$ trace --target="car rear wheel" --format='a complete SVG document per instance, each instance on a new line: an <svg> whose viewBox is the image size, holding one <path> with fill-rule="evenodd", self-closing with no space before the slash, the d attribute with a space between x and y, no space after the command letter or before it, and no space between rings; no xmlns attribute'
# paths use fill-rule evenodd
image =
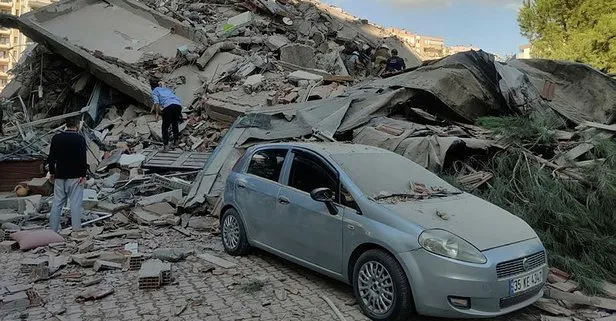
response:
<svg viewBox="0 0 616 321"><path fill-rule="evenodd" d="M250 250L250 246L247 239L244 225L239 215L236 210L231 208L224 212L221 222L221 235L224 248L227 253L234 256L239 256L247 254Z"/></svg>
<svg viewBox="0 0 616 321"><path fill-rule="evenodd" d="M380 321L400 321L407 320L413 312L413 303L411 289L407 278L402 268L395 258L386 252L381 250L369 250L362 254L357 261L354 268L353 281L353 287L358 303L364 314L373 320Z"/></svg>

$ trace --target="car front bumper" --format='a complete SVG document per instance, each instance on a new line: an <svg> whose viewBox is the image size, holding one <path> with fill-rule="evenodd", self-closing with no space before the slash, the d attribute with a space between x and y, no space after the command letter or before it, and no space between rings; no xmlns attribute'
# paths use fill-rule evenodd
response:
<svg viewBox="0 0 616 321"><path fill-rule="evenodd" d="M422 249L398 254L399 259L409 278L418 314L432 316L458 318L472 318L493 317L509 313L527 306L533 303L543 295L543 285L547 277L548 268L546 263L518 274L500 278L497 277L497 264L526 257L545 250L541 242L537 238L489 250L482 252L488 260L486 264L472 264L450 259L430 253ZM543 270L543 283L515 295L511 295L509 281L534 272ZM448 297L470 298L470 308L466 309L455 307L449 301Z"/></svg>

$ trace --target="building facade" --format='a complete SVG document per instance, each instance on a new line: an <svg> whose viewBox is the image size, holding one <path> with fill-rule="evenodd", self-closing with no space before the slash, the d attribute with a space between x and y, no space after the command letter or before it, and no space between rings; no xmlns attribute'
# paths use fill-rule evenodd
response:
<svg viewBox="0 0 616 321"><path fill-rule="evenodd" d="M389 31L415 50L418 55L423 59L432 59L441 58L445 56L447 52L443 38L419 35L403 29L391 28L387 31Z"/></svg>
<svg viewBox="0 0 616 321"><path fill-rule="evenodd" d="M19 60L22 53L25 49L29 41L27 37L21 34L19 30L0 27L0 90L4 88L11 78L8 72ZM19 16L32 10L40 8L54 2L54 0L0 0L0 13Z"/></svg>
<svg viewBox="0 0 616 321"><path fill-rule="evenodd" d="M447 48L447 55L453 55L461 52L465 52L473 50L474 51L479 51L480 49L481 48L471 46L457 45L456 46L452 46Z"/></svg>
<svg viewBox="0 0 616 321"><path fill-rule="evenodd" d="M519 52L516 56L517 59L531 59L532 57L532 52L531 44L526 44L519 47Z"/></svg>

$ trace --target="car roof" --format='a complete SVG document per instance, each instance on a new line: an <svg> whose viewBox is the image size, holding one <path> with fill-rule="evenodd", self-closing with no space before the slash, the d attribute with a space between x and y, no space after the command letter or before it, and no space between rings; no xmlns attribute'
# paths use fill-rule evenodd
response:
<svg viewBox="0 0 616 321"><path fill-rule="evenodd" d="M293 147L303 148L311 150L323 155L349 154L358 153L383 153L389 151L379 148L366 145L337 142L311 143L298 143L292 142L290 143L271 143L259 145L259 147L286 147L284 148Z"/></svg>

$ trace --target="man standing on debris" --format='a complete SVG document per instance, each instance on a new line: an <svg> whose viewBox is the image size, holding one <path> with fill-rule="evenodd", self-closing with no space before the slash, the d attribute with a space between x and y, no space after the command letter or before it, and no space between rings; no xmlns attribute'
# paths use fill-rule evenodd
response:
<svg viewBox="0 0 616 321"><path fill-rule="evenodd" d="M391 56L389 51L389 47L385 44L382 44L380 48L376 51L372 59L374 71L373 69L373 75L379 75L384 71L384 67L385 67L388 60Z"/></svg>
<svg viewBox="0 0 616 321"><path fill-rule="evenodd" d="M63 209L67 202L67 199L70 200L71 223L73 231L81 230L81 220L83 196L84 188L88 166L86 153L87 147L84 137L78 133L79 121L77 118L68 118L66 121L66 129L64 132L57 134L52 138L48 160L49 170L51 176L51 180L54 184L54 195L52 208L50 216L50 228L55 231L59 231L60 227L60 219Z"/></svg>
<svg viewBox="0 0 616 321"><path fill-rule="evenodd" d="M152 97L153 101L152 112L155 112L158 120L159 111L162 111L162 135L164 150L168 150L169 138L169 127L171 127L173 132L174 144L176 146L179 142L179 123L182 119L182 110L181 103L178 97L168 88L161 86L158 78L150 78L150 84L152 91Z"/></svg>
<svg viewBox="0 0 616 321"><path fill-rule="evenodd" d="M386 68L385 72L388 73L399 71L406 69L406 67L404 59L398 56L398 51L394 49L391 51L392 55L387 61Z"/></svg>

